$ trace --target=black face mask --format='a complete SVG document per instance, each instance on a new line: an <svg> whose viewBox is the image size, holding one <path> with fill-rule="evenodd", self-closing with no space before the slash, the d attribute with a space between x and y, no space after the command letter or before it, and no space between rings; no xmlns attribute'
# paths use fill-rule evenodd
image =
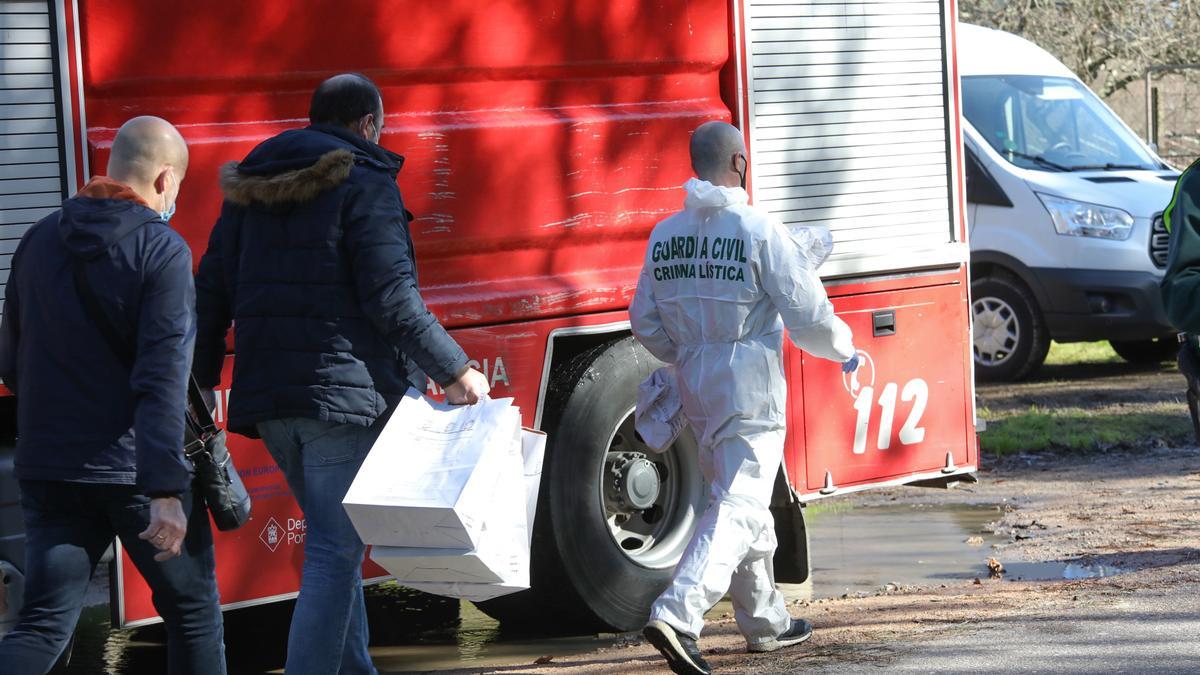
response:
<svg viewBox="0 0 1200 675"><path fill-rule="evenodd" d="M740 180L740 187L744 190L746 187L747 181L748 161L743 153L741 156L743 160L743 169L741 172L737 172L739 176Z"/></svg>

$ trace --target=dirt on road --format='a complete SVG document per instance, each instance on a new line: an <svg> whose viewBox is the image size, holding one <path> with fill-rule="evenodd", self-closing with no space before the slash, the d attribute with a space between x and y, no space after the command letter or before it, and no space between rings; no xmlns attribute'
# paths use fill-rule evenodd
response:
<svg viewBox="0 0 1200 675"><path fill-rule="evenodd" d="M733 621L726 619L709 623L700 645L716 672L838 672L900 668L906 659L918 658L940 645L1004 639L1015 626L1037 626L1053 640L1055 631L1077 630L1057 625L1060 619L1154 622L1156 614L1126 609L1135 598L1160 608L1185 608L1188 616L1197 617L1200 600L1200 448L1145 447L1138 450L1021 454L983 463L979 484L946 491L900 488L854 496L858 506L889 504L984 504L996 507L996 520L984 527L995 543L980 548L980 558L1001 557L1009 568L990 577L982 565L978 579L951 580L922 587L887 587L874 595L797 603L792 614L810 619L817 628L813 639L805 645L766 655L749 655ZM1107 365L1070 373L1053 372L1032 383L979 389L988 406L1120 406L1132 403L1180 404L1182 380L1168 370L1150 371ZM551 657L549 662L472 672L553 673L667 673L659 656L635 634L615 646L572 657ZM1100 639L1080 648L1078 663L1105 663L1106 644ZM1178 663L1179 669L1200 668L1200 660ZM1018 653L1029 645L1014 644L1001 649ZM1166 609L1160 609L1164 622L1178 618Z"/></svg>

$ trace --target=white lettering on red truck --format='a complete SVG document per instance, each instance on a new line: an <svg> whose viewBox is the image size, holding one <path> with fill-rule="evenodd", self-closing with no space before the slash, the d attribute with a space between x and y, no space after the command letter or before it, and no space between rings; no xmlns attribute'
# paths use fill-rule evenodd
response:
<svg viewBox="0 0 1200 675"><path fill-rule="evenodd" d="M913 406L898 436L901 445L915 445L924 441L926 432L920 423L928 404L930 390L927 382L919 377L906 382L902 391L896 382L885 383L878 399L881 415L876 447L881 451L887 450L891 447L898 393L903 402L913 401ZM852 454L865 454L869 426L875 402L875 365L871 356L859 349L860 367L856 372L842 376L844 385L855 401L854 405L857 415Z"/></svg>
<svg viewBox="0 0 1200 675"><path fill-rule="evenodd" d="M470 360L467 365L483 373L488 378L491 389L495 389L501 384L507 387L511 385L502 357L498 356L493 360L485 357L482 362L474 359ZM431 395L441 395L446 392L431 378L427 378L427 393Z"/></svg>

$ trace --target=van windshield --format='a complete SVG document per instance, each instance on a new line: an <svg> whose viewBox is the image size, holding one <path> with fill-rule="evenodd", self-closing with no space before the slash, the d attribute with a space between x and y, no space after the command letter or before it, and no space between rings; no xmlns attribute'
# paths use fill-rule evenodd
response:
<svg viewBox="0 0 1200 675"><path fill-rule="evenodd" d="M1138 140L1096 96L1081 83L1070 78L1031 76L974 76L962 78L964 113L971 125L1009 162L1023 168L1050 171L1141 169L1154 170L1161 167Z"/></svg>

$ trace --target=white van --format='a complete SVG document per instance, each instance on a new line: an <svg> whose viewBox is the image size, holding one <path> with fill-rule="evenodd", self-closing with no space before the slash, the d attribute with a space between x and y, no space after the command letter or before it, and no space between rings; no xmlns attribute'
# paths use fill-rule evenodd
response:
<svg viewBox="0 0 1200 675"><path fill-rule="evenodd" d="M971 251L975 366L980 379L1007 381L1022 378L1042 365L1051 340L1062 342L1109 340L1118 354L1130 362L1155 362L1171 358L1178 346L1163 311L1158 289L1167 254L1167 235L1160 215L1170 201L1178 172L1167 165L1064 65L1038 46L1015 35L971 25L960 25L959 44Z"/></svg>

